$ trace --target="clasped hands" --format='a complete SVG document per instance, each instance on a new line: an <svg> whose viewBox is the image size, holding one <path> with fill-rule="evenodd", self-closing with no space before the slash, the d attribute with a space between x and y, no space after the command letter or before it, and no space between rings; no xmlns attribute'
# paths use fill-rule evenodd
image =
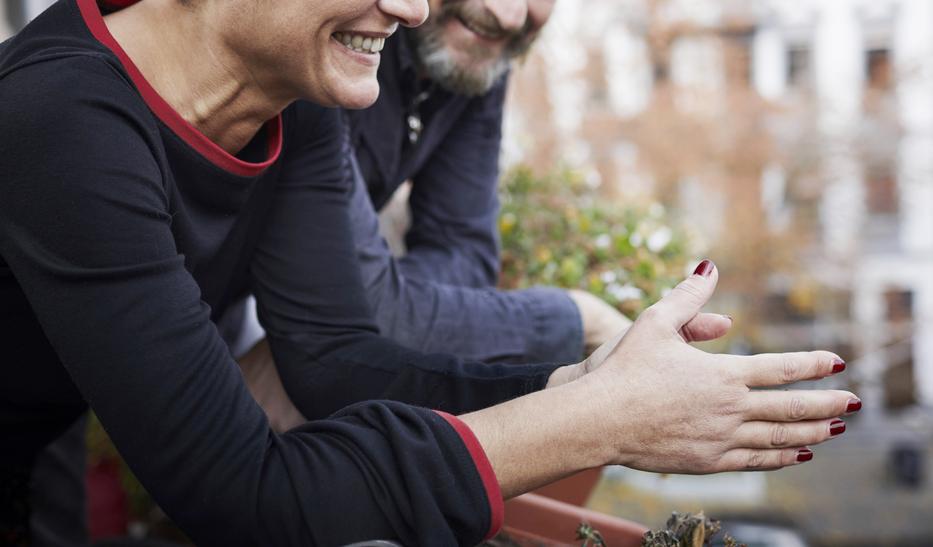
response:
<svg viewBox="0 0 933 547"><path fill-rule="evenodd" d="M757 389L822 378L843 371L846 364L835 354L823 351L745 356L710 354L688 344L722 337L732 325L728 316L700 312L713 293L720 273L711 262L703 261L697 271L638 317L633 325L604 344L581 363L558 368L551 377L542 399L526 401L526 408L554 408L553 403L573 405L560 424L541 424L537 435L545 446L550 438L573 438L590 452L582 463L552 461L556 473L521 471L530 475L515 482L513 493L551 476L594 465L619 464L646 471L696 474L728 471L775 469L807 461L814 455L809 448L842 432L846 428L839 417L862 408L860 400L850 392L829 390L778 391ZM305 421L284 392L267 344L264 340L239 361L249 387L277 431L284 431ZM517 399L498 412L469 414L464 420L478 428L497 430L529 418ZM513 432L510 444L519 451L523 444Z"/></svg>

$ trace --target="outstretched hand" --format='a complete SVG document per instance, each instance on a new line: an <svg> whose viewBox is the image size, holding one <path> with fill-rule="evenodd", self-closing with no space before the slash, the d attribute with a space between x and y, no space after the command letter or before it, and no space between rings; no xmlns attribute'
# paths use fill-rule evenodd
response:
<svg viewBox="0 0 933 547"><path fill-rule="evenodd" d="M821 378L843 371L846 365L837 355L824 351L746 356L710 354L691 346L687 342L717 338L727 331L732 321L725 316L699 313L714 292L719 273L712 263L704 260L694 273L656 304L647 309L615 344L603 347L582 364L590 363L580 379L602 398L605 439L614 439L610 460L630 467L657 472L696 473L779 468L812 459L808 445L818 444L845 430L839 417L860 408L861 404L852 392L824 390L780 391L756 389Z"/></svg>

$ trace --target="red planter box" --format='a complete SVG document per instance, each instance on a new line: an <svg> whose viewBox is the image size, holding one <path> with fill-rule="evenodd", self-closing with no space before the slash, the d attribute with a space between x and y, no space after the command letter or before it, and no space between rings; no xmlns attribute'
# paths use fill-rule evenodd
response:
<svg viewBox="0 0 933 547"><path fill-rule="evenodd" d="M601 478L602 468L593 468L576 474L538 489L533 492L540 495L573 505L584 506Z"/></svg>
<svg viewBox="0 0 933 547"><path fill-rule="evenodd" d="M614 547L639 547L643 536L649 529L642 525L532 493L512 499L506 502L504 531L514 540L518 542L542 543L547 545L562 544L580 544L576 537L576 531L581 523L586 523L599 531L607 545Z"/></svg>

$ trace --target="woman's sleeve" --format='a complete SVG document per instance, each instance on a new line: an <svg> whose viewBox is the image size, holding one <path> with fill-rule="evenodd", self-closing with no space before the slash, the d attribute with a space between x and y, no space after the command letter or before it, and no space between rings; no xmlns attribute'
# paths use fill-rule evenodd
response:
<svg viewBox="0 0 933 547"><path fill-rule="evenodd" d="M501 498L489 464L472 435L456 418L394 402L365 402L282 435L275 435L245 387L238 369L209 319L209 311L175 246L161 172L152 150L158 136L150 115L127 84L109 65L92 58L68 58L34 65L0 79L0 235L0 251L67 372L142 483L174 521L199 545L338 545L366 539L395 539L410 545L471 545L496 529L501 518Z"/></svg>
<svg viewBox="0 0 933 547"><path fill-rule="evenodd" d="M487 407L543 388L556 365L501 365L466 361L450 355L419 353L379 336L361 280L348 212L351 179L346 133L338 112L304 103L299 106L296 123L302 147L288 153L266 233L255 254L252 270L260 320L267 335L286 390L298 409L309 418L327 415L342 407L363 400L383 398L439 409L456 414Z"/></svg>

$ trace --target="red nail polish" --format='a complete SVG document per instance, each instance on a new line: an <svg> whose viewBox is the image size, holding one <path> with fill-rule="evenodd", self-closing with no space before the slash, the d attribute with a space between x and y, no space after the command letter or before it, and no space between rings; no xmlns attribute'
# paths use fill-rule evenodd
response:
<svg viewBox="0 0 933 547"><path fill-rule="evenodd" d="M842 372L846 369L846 363L840 359L834 359L832 365L832 374L836 374Z"/></svg>
<svg viewBox="0 0 933 547"><path fill-rule="evenodd" d="M862 407L862 402L858 399L850 399L847 404L846 411L847 413L851 413L860 411Z"/></svg>
<svg viewBox="0 0 933 547"><path fill-rule="evenodd" d="M843 420L835 419L830 424L830 435L835 436L840 435L846 431L846 424Z"/></svg>
<svg viewBox="0 0 933 547"><path fill-rule="evenodd" d="M804 462L809 461L813 459L813 452L808 449L800 449L797 453L796 462Z"/></svg>
<svg viewBox="0 0 933 547"><path fill-rule="evenodd" d="M697 266L694 272L694 275L699 275L704 277L708 277L712 273L713 269L713 264L709 259L705 259Z"/></svg>

